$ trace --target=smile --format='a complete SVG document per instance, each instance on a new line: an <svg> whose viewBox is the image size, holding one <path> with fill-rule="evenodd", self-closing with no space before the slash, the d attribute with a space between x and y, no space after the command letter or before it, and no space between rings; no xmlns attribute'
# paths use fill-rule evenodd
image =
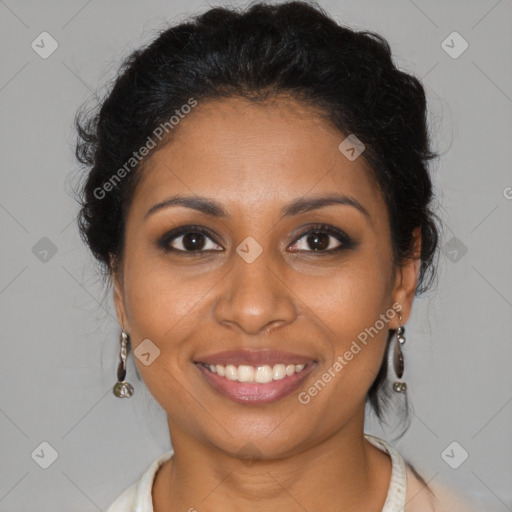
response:
<svg viewBox="0 0 512 512"><path fill-rule="evenodd" d="M268 365L258 366L241 365L237 366L233 365L208 365L202 363L212 372L220 376L233 381L244 382L268 383L276 380L280 380L300 372L305 368L306 364L293 365L295 364L277 364L273 366Z"/></svg>
<svg viewBox="0 0 512 512"><path fill-rule="evenodd" d="M315 360L305 364L281 364L256 366L244 365L211 365L203 363L195 363L203 378L215 391L237 403L253 405L271 403L280 400L298 390L306 377L316 365Z"/></svg>

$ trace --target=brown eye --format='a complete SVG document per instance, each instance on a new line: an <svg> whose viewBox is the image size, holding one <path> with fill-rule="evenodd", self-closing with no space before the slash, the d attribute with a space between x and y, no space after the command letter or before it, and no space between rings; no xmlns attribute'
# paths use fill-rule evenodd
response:
<svg viewBox="0 0 512 512"><path fill-rule="evenodd" d="M301 235L292 246L292 252L297 252L301 251L308 252L331 253L344 249L353 248L355 245L351 238L342 231L332 226L326 225L312 227Z"/></svg>
<svg viewBox="0 0 512 512"><path fill-rule="evenodd" d="M314 250L326 250L329 246L330 240L331 236L321 232L319 233L311 233L307 236L306 241L309 246Z"/></svg>
<svg viewBox="0 0 512 512"><path fill-rule="evenodd" d="M205 252L223 250L213 239L212 235L208 232L201 228L196 228L189 226L174 230L164 236L157 244L167 252L180 252L184 253Z"/></svg>
<svg viewBox="0 0 512 512"><path fill-rule="evenodd" d="M203 249L205 245L205 237L200 233L190 233L182 236L182 244L186 251L200 250Z"/></svg>

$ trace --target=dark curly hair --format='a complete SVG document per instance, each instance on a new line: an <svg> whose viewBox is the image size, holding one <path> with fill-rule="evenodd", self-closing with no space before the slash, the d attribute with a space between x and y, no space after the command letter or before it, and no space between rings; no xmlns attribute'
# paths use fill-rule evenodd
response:
<svg viewBox="0 0 512 512"><path fill-rule="evenodd" d="M159 147L168 141L174 131L166 129L166 135L154 141L158 128L191 101L202 101L223 97L242 97L255 102L261 102L286 94L321 112L322 117L346 135L353 134L365 144L363 155L384 197L389 213L394 263L399 265L413 254L413 229L420 226L422 239L420 272L416 295L424 292L431 286L436 275L436 259L439 235L438 218L432 209L433 189L427 163L438 154L431 151L426 116L426 99L424 89L417 78L398 69L393 63L389 45L383 37L370 31L356 31L337 23L316 3L292 1L274 5L261 2L253 3L244 10L217 7L161 32L153 42L129 55L123 63L109 93L92 112L82 108L77 114L75 122L78 132L76 157L89 170L77 196L81 207L78 219L80 234L99 264L107 281L123 260L124 230L126 215L143 168L143 160L127 172L126 165L136 151L151 139ZM387 362L385 357L381 369L368 394L368 402L380 420L386 395L384 384L387 372ZM123 180L112 181L113 173L124 166ZM395 332L390 331L388 343Z"/></svg>

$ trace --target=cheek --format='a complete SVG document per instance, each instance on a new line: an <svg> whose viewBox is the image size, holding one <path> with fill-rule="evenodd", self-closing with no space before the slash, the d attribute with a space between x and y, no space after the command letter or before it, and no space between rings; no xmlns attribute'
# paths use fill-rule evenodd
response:
<svg viewBox="0 0 512 512"><path fill-rule="evenodd" d="M185 394L180 383L185 381L186 372L190 370L190 334L196 330L198 325L196 309L201 307L201 298L206 294L207 288L203 291L202 286L192 286L158 262L153 261L149 264L139 264L134 254L131 259L125 259L125 305L129 323L131 341L137 367L140 374L151 393L159 403L168 409L167 399L174 396L173 403L179 402ZM144 358L138 355L149 352L151 364L146 365Z"/></svg>
<svg viewBox="0 0 512 512"><path fill-rule="evenodd" d="M163 260L152 258L145 261L143 257L133 253L132 260L127 259L125 265L125 286L126 308L132 330L140 336L147 337L153 336L156 340L170 342L174 339L173 332L177 327L195 308L200 307L200 300L207 290L206 283L198 279L193 285L190 279L184 278L179 269L166 265Z"/></svg>
<svg viewBox="0 0 512 512"><path fill-rule="evenodd" d="M324 369L332 369L325 379L344 384L339 391L341 397L349 390L353 391L360 390L363 397L379 371L383 358L389 331L389 321L396 315L395 311L389 308L389 276L382 262L375 258L360 258L335 271L328 277L300 279L293 287L305 305L304 312L325 334L329 347L324 347L321 362ZM333 372L337 377L332 377Z"/></svg>
<svg viewBox="0 0 512 512"><path fill-rule="evenodd" d="M364 405L368 391L377 376L383 362L389 330L389 322L394 316L394 311L387 308L384 296L371 287L365 289L361 286L351 287L345 280L345 288L336 292L331 290L329 300L325 300L323 295L318 295L318 300L321 305L318 315L324 324L323 331L327 335L317 373L314 380L310 381L298 397L300 403L309 409L308 416L314 424L314 418L323 418L322 424L315 427L322 431L328 431L338 425L343 423Z"/></svg>
<svg viewBox="0 0 512 512"><path fill-rule="evenodd" d="M303 275L290 286L297 294L306 309L310 310L325 323L324 328L328 328L332 336L344 339L357 336L361 331L375 323L381 313L385 312L390 300L389 271L378 258L364 258L358 256L322 276L310 277Z"/></svg>
<svg viewBox="0 0 512 512"><path fill-rule="evenodd" d="M143 380L150 393L166 412L175 417L180 417L184 411L190 411L197 399L196 393L189 388L190 372L196 370L190 361L191 333L196 332L198 320L194 313L198 300L195 296L187 295L187 287L182 290L178 287L168 286L161 280L153 280L152 276L147 273L133 280L131 294L129 293L130 326L132 331L132 345L134 353L134 361ZM146 364L144 358L138 355L150 352L150 364Z"/></svg>

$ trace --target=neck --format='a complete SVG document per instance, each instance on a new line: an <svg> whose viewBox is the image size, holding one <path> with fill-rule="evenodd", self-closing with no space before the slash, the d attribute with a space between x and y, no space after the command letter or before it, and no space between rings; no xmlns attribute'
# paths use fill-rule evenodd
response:
<svg viewBox="0 0 512 512"><path fill-rule="evenodd" d="M200 510L204 512L222 511L231 512L246 509L256 512L319 510L335 510L342 509L346 512L365 510L379 512L382 508L387 494L391 473L390 458L363 438L363 416L322 442L298 453L279 459L254 459L250 462L201 442L170 422L169 427L174 449L174 456L162 466L156 476L153 488L154 512L167 512L178 510Z"/></svg>

